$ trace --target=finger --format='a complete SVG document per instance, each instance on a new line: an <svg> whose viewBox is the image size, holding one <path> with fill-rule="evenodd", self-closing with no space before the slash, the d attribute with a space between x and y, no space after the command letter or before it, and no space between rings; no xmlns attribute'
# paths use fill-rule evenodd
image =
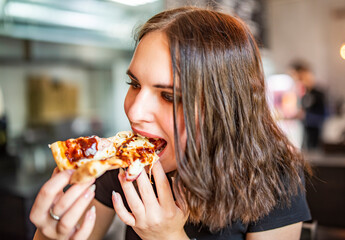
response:
<svg viewBox="0 0 345 240"><path fill-rule="evenodd" d="M64 194L63 190L61 190L56 196L53 201L52 205L50 206L54 206L55 204L56 203L57 203Z"/></svg>
<svg viewBox="0 0 345 240"><path fill-rule="evenodd" d="M127 210L123 203L122 199L120 194L113 191L112 196L113 205L116 212L121 221L127 225L131 226L135 226L135 220L134 215L127 211Z"/></svg>
<svg viewBox="0 0 345 240"><path fill-rule="evenodd" d="M143 201L145 208L149 207L158 206L158 202L150 181L144 169L141 174L139 176L136 181L138 185L138 187L142 201Z"/></svg>
<svg viewBox="0 0 345 240"><path fill-rule="evenodd" d="M128 181L125 179L125 175L123 171L120 171L118 177L124 193L128 204L132 212L136 217L138 219L145 214L145 211L144 206L132 182Z"/></svg>
<svg viewBox="0 0 345 240"><path fill-rule="evenodd" d="M85 183L79 184L75 184L68 189L58 200L54 202L53 211L56 215L61 216L65 213L65 211L69 209L73 204L80 196L83 192L85 192L87 188L89 188L91 184L96 180L94 178L92 181Z"/></svg>
<svg viewBox="0 0 345 240"><path fill-rule="evenodd" d="M65 236L71 232L85 211L85 210L89 205L93 198L95 194L94 192L95 190L95 185L93 185L87 189L73 204L65 213L58 222L57 229L58 234Z"/></svg>
<svg viewBox="0 0 345 240"><path fill-rule="evenodd" d="M63 194L63 190L61 190L56 196L53 202L54 205L55 203L56 202L62 197L64 193ZM51 178L53 177L61 171L57 168L59 167L55 167L51 176Z"/></svg>
<svg viewBox="0 0 345 240"><path fill-rule="evenodd" d="M175 200L174 200L171 188L165 172L160 162L158 160L154 165L152 171L155 181L157 192L158 197L160 205L164 208L167 208L171 206L175 206Z"/></svg>
<svg viewBox="0 0 345 240"><path fill-rule="evenodd" d="M51 176L52 177L56 175L56 174L60 172L58 168L59 167L55 167Z"/></svg>
<svg viewBox="0 0 345 240"><path fill-rule="evenodd" d="M63 171L58 173L45 183L39 192L33 205L30 216L31 221L36 224L40 224L41 222L47 220L43 216L47 217L47 214L51 206L55 199L63 189L68 183L72 173L72 171Z"/></svg>
<svg viewBox="0 0 345 240"><path fill-rule="evenodd" d="M92 206L86 213L82 224L75 232L71 237L71 239L76 240L81 240L88 239L88 238L92 232L92 230L93 230L96 218L96 210L95 206Z"/></svg>

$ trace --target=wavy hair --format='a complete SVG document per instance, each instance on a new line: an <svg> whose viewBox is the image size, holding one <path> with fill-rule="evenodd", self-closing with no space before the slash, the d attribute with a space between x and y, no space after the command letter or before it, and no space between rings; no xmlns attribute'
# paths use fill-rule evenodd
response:
<svg viewBox="0 0 345 240"><path fill-rule="evenodd" d="M260 54L256 43L248 28L240 19L216 11L191 7L185 7L165 11L153 16L139 30L136 37L138 41L151 31L163 31L168 38L173 68L175 95L178 86L181 93L179 97L175 96L174 107L175 136L177 163L174 185L174 194L180 205L190 213L190 222L207 225L211 231L216 231L238 220L247 223L254 221L267 214L279 203L290 204L291 197L304 189L301 169L310 169L302 156L292 145L277 126L272 118L266 101L264 79ZM185 126L187 136L185 151L181 150L180 140L177 127L177 111L181 106L183 110Z"/></svg>

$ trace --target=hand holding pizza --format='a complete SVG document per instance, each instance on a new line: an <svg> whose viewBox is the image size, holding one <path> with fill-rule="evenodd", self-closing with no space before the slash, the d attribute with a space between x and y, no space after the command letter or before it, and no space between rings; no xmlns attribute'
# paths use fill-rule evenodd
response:
<svg viewBox="0 0 345 240"><path fill-rule="evenodd" d="M119 179L121 184L129 206L131 209L131 213L126 209L119 193L113 192L113 202L114 208L120 219L126 224L133 227L137 234L143 239L148 239L152 240L157 239L189 239L183 228L188 217L188 214L184 213L175 202L167 177L159 161L157 161L152 170L156 185L158 198L156 196L152 187L150 180L145 172L142 172L136 181L137 181L140 197L138 194L132 182L126 181L124 172L120 172Z"/></svg>
<svg viewBox="0 0 345 240"><path fill-rule="evenodd" d="M95 222L95 208L93 208L86 210L94 196L95 185L92 185L95 180L80 184L75 184L72 186L65 192L62 191L70 181L73 170L68 170L59 172L56 168L52 176L43 186L39 192L30 213L30 220L34 223L38 230L34 239L87 239L91 233ZM79 227L78 223L79 219L83 216L84 212L86 213Z"/></svg>

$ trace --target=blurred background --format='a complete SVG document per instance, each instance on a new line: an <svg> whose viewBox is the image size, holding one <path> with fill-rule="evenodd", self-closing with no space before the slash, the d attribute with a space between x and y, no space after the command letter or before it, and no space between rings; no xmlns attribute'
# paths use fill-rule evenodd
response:
<svg viewBox="0 0 345 240"><path fill-rule="evenodd" d="M109 137L121 130L128 130L129 126L123 110L123 102L127 90L126 73L134 48L133 34L136 28L153 15L165 9L187 5L206 6L239 16L246 21L256 38L261 50L267 83L267 96L274 117L292 142L301 149L314 168L315 177L307 183L307 196L313 217L312 222L305 223L303 239L345 239L345 0L211 0L188 1L174 0L68 0L0 0L0 235L0 239L31 239L35 230L28 217L34 199L40 187L49 177L55 165L48 144L58 140L81 136L94 135ZM106 239L123 239L123 227L117 219Z"/></svg>

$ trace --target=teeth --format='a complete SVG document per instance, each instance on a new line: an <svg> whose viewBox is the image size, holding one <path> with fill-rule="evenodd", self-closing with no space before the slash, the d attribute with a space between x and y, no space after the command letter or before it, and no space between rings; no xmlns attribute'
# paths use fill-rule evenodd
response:
<svg viewBox="0 0 345 240"><path fill-rule="evenodd" d="M155 153L156 151L156 155L157 154L161 153L167 145L166 141L159 149L156 149Z"/></svg>
<svg viewBox="0 0 345 240"><path fill-rule="evenodd" d="M157 153L155 154L159 154L163 149L161 148L159 150L158 148L155 152Z"/></svg>

